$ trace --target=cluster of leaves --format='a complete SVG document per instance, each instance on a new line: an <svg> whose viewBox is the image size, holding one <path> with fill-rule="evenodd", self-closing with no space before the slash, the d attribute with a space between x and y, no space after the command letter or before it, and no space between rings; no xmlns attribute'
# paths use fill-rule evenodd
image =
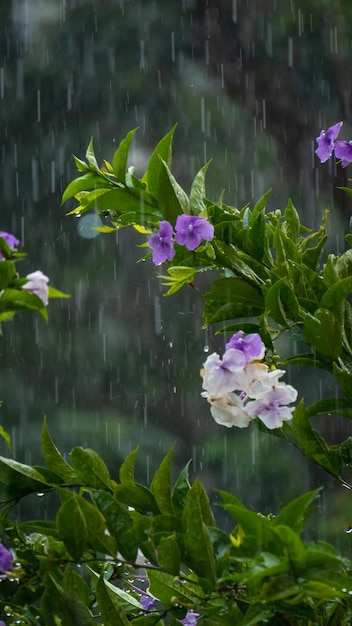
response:
<svg viewBox="0 0 352 626"><path fill-rule="evenodd" d="M264 622L272 625L308 623L333 626L348 624L352 617L352 599L351 595L352 563L343 557L330 545L320 541L303 542L301 537L305 521L314 508L312 504L319 494L317 490L301 496L284 507L277 516L265 517L246 508L234 495L219 490L221 507L227 511L232 521L230 534L218 528L205 489L198 479L190 486L187 465L171 485L171 452L163 459L148 488L134 481L134 468L137 449L127 456L119 470L119 482L112 479L103 460L93 450L76 447L70 452L70 463L65 460L53 442L44 421L42 433L42 451L47 465L34 468L0 456L0 500L3 510L0 520L4 542L10 542L15 552L14 569L0 585L0 610L9 624L59 626L90 626L101 622L106 626L179 624L188 611L200 614L199 624L215 626L234 624L249 626ZM58 504L56 518L20 523L12 521L14 504L30 494L44 493L56 491ZM139 601L142 593L157 599L154 608L144 609Z"/></svg>
<svg viewBox="0 0 352 626"><path fill-rule="evenodd" d="M186 284L192 284L197 273L215 269L220 274L204 297L204 325L217 324L220 332L235 332L240 329L249 332L259 332L274 363L280 360L274 349L274 340L284 332L289 332L293 340L307 345L307 351L285 360L285 364L325 369L341 384L342 398L328 398L307 408L301 400L291 422L273 433L290 441L306 455L336 477L340 478L344 467L351 468L352 443L349 439L338 446L330 446L310 424L310 417L330 413L352 418L352 310L347 298L352 291L352 250L348 250L338 257L330 254L322 265L322 256L327 238L327 212L318 231L314 231L302 225L295 207L290 200L284 211L266 212L267 193L251 208L247 206L240 210L225 204L222 195L216 203L206 199L205 177L209 162L196 174L188 196L170 171L174 128L158 144L151 156L147 170L140 180L135 176L133 167L128 167L128 153L136 130L130 131L115 152L112 163L105 161L103 167L98 167L91 140L86 155L86 162L75 157L76 166L82 175L72 181L64 191L63 202L75 196L80 204L69 213L77 215L93 210L110 219L111 224L97 229L106 233L130 224L144 234L156 231L161 220L168 220L173 226L178 215L183 213L205 217L214 225L215 238L192 251L175 244L176 255L168 264L167 275L161 277L168 288L167 295L172 294ZM352 244L352 235L346 235L347 244Z"/></svg>

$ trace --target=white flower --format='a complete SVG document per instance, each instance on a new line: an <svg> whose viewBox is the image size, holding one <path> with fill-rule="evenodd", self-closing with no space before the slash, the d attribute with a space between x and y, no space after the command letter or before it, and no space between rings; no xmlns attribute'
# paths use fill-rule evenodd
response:
<svg viewBox="0 0 352 626"><path fill-rule="evenodd" d="M28 282L22 286L22 289L26 290L38 296L46 307L48 304L48 286L49 278L43 274L41 270L36 271L31 273L26 276Z"/></svg>
<svg viewBox="0 0 352 626"><path fill-rule="evenodd" d="M247 427L252 418L247 414L240 398L234 393L230 393L218 398L212 398L205 392L202 393L203 397L207 397L208 402L212 405L210 409L212 416L217 423L228 428L235 426L242 428Z"/></svg>

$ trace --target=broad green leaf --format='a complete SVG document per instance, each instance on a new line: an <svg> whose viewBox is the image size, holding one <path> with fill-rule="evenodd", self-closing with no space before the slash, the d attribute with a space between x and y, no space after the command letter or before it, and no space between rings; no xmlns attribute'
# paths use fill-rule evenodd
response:
<svg viewBox="0 0 352 626"><path fill-rule="evenodd" d="M16 269L15 264L11 261L1 259L0 268L0 290L3 290L10 286L13 282L16 275Z"/></svg>
<svg viewBox="0 0 352 626"><path fill-rule="evenodd" d="M341 353L342 349L342 336L341 327L334 315L331 311L325 308L320 308L315 311L314 316L307 313L304 314L303 323L304 334L307 342L316 349L319 354L325 357L329 357L333 361L337 360Z"/></svg>
<svg viewBox="0 0 352 626"><path fill-rule="evenodd" d="M126 482L117 485L114 489L114 494L119 501L128 506L132 507L141 512L149 514L151 513L156 514L160 513L155 497L148 488L143 485L135 483L130 483Z"/></svg>
<svg viewBox="0 0 352 626"><path fill-rule="evenodd" d="M30 466L25 465L4 457L0 457L0 503L7 502L13 500L17 500L27 494L32 493L41 492L47 488L48 484L42 474Z"/></svg>
<svg viewBox="0 0 352 626"><path fill-rule="evenodd" d="M148 592L158 599L167 606L177 604L177 600L181 604L188 606L194 604L199 606L199 602L203 597L202 587L189 581L189 580L182 582L182 577L176 579L173 574L169 574L161 571L150 569L147 570L147 576L149 580L149 585Z"/></svg>
<svg viewBox="0 0 352 626"><path fill-rule="evenodd" d="M299 304L293 290L285 279L282 279L275 282L269 289L265 296L265 314L273 319L278 323L284 325L289 325L293 321L298 321L299 317Z"/></svg>
<svg viewBox="0 0 352 626"><path fill-rule="evenodd" d="M327 398L316 402L305 408L307 418L309 419L317 415L326 414L331 414L340 415L348 418L352 417L352 401L342 398L334 397L332 398Z"/></svg>
<svg viewBox="0 0 352 626"><path fill-rule="evenodd" d="M259 624L271 623L267 621L274 615L275 611L272 607L263 605L261 601L259 604L254 603L249 606L243 619L239 624L239 626L256 626Z"/></svg>
<svg viewBox="0 0 352 626"><path fill-rule="evenodd" d="M136 457L139 449L138 445L125 459L122 464L119 471L119 476L121 483L135 483L134 474L134 470Z"/></svg>
<svg viewBox="0 0 352 626"><path fill-rule="evenodd" d="M98 508L81 496L77 496L78 500L77 501L86 521L87 531L87 541L95 551L110 555L115 559L117 552L117 547L115 538L106 533L107 525L104 516L98 509Z"/></svg>
<svg viewBox="0 0 352 626"><path fill-rule="evenodd" d="M89 590L82 576L73 571L71 564L67 564L63 578L62 598L63 604L62 608L63 612L63 624L69 624L73 626L94 626L96 622L88 607L91 601Z"/></svg>
<svg viewBox="0 0 352 626"><path fill-rule="evenodd" d="M289 440L306 456L322 467L331 474L336 477L340 477L342 469L342 462L338 450L331 449L326 442L319 434L316 430L312 428L309 421L304 408L303 402L300 402L294 411L292 421L284 423L283 431Z"/></svg>
<svg viewBox="0 0 352 626"><path fill-rule="evenodd" d="M232 277L215 280L211 290L204 295L205 301L203 313L205 326L216 322L232 320L241 317L253 317L262 313L264 305L264 300L259 289L243 279Z"/></svg>
<svg viewBox="0 0 352 626"><path fill-rule="evenodd" d="M166 174L165 169L162 164L161 159L165 161L169 167L171 166L172 154L172 144L173 136L177 125L174 126L159 142L155 148L150 158L147 171L142 179L147 179L149 191L154 197L158 198L162 189Z"/></svg>
<svg viewBox="0 0 352 626"><path fill-rule="evenodd" d="M71 557L78 563L87 547L88 532L86 520L78 499L73 493L71 497L64 501L59 510L56 517L56 520L61 539L62 539Z"/></svg>
<svg viewBox="0 0 352 626"><path fill-rule="evenodd" d="M92 498L99 508L106 521L109 532L116 540L118 550L127 561L134 562L136 558L137 554L139 537L136 535L134 522L130 512L125 508L110 494L106 492L99 491L92 493Z"/></svg>
<svg viewBox="0 0 352 626"><path fill-rule="evenodd" d="M166 537L162 537L158 545L158 557L161 567L168 572L178 576L180 569L181 555L178 543L175 534Z"/></svg>
<svg viewBox="0 0 352 626"><path fill-rule="evenodd" d="M349 296L352 292L352 276L340 280L334 284L329 287L321 299L320 306L327 309L333 309L343 300Z"/></svg>
<svg viewBox="0 0 352 626"><path fill-rule="evenodd" d="M182 519L185 530L184 544L185 548L185 563L189 567L200 577L207 579L213 587L215 583L216 573L215 558L207 526L214 525L213 521L209 524L210 519L213 519L209 505L205 503L204 496L204 489L197 478L187 495L187 500L184 509Z"/></svg>
<svg viewBox="0 0 352 626"><path fill-rule="evenodd" d="M236 274L243 278L248 282L258 286L263 283L263 279L260 273L257 272L258 268L258 263L252 258L245 254L240 252L234 245L223 241L213 240L212 245L215 252L218 265L226 267Z"/></svg>
<svg viewBox="0 0 352 626"><path fill-rule="evenodd" d="M126 137L120 142L119 146L114 155L112 165L114 173L117 179L123 183L125 182L125 176L127 168L128 155L133 138L137 128L135 128L127 133Z"/></svg>
<svg viewBox="0 0 352 626"><path fill-rule="evenodd" d="M65 482L71 484L76 484L80 482L74 470L64 459L56 446L53 442L49 434L47 427L47 421L45 416L44 418L41 436L41 447L44 458L50 470L51 470Z"/></svg>
<svg viewBox="0 0 352 626"><path fill-rule="evenodd" d="M62 205L69 199L75 197L78 193L92 189L103 188L109 189L109 184L106 178L101 175L92 172L88 172L70 182L66 188L62 196L61 205Z"/></svg>
<svg viewBox="0 0 352 626"><path fill-rule="evenodd" d="M70 454L72 465L79 479L86 485L93 487L93 488L106 490L107 489L111 490L112 486L109 471L101 457L92 449L79 447L74 447Z"/></svg>
<svg viewBox="0 0 352 626"><path fill-rule="evenodd" d="M172 493L172 500L173 508L176 514L181 515L184 507L186 503L188 491L190 490L189 475L189 465L191 461L189 461L180 473L174 485Z"/></svg>
<svg viewBox="0 0 352 626"><path fill-rule="evenodd" d="M49 299L58 298L69 298L72 296L69 294L67 294L56 289L50 286L49 285L48 291L48 295Z"/></svg>
<svg viewBox="0 0 352 626"><path fill-rule="evenodd" d="M88 568L94 583L95 583L101 578L103 578L104 582L107 592L117 596L121 609L125 614L132 613L137 611L138 613L141 611L141 607L140 603L134 596L109 582L106 578L100 577L95 571L90 568Z"/></svg>
<svg viewBox="0 0 352 626"><path fill-rule="evenodd" d="M205 176L208 168L212 160L209 160L197 173L193 181L191 186L190 197L189 201L191 205L189 207L191 215L198 215L204 211L205 205L204 200L206 196L205 181Z"/></svg>
<svg viewBox="0 0 352 626"><path fill-rule="evenodd" d="M310 506L313 501L319 496L320 488L304 494L295 499L282 508L278 515L274 519L272 523L274 527L280 525L284 525L289 527L297 533L301 533L304 528L304 523L309 514L312 512L315 507Z"/></svg>
<svg viewBox="0 0 352 626"><path fill-rule="evenodd" d="M98 606L100 610L101 617L105 626L129 626L130 623L124 613L120 598L111 588L111 586L108 587L104 578L100 576L96 586L96 597Z"/></svg>
<svg viewBox="0 0 352 626"><path fill-rule="evenodd" d="M171 466L173 449L170 450L161 463L154 475L150 487L150 491L154 496L160 512L166 514L168 513L173 514L173 509L171 495Z"/></svg>
<svg viewBox="0 0 352 626"><path fill-rule="evenodd" d="M168 179L170 183L173 196L169 197L168 201L174 206L174 209L177 209L177 214L184 213L188 214L190 211L190 202L188 196L181 186L176 180L169 168L167 162L161 159L163 165L165 169ZM169 208L168 209L165 205L164 214L169 212Z"/></svg>

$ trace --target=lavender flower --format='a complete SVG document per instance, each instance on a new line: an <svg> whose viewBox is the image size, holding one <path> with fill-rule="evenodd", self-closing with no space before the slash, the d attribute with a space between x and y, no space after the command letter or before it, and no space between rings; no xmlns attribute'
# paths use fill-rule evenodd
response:
<svg viewBox="0 0 352 626"><path fill-rule="evenodd" d="M197 618L201 615L197 613L192 611L187 611L185 618L181 620L179 620L182 625L183 623L183 626L196 626L197 622Z"/></svg>
<svg viewBox="0 0 352 626"><path fill-rule="evenodd" d="M352 141L336 141L334 145L334 149L336 158L342 160L342 166L345 167L352 162Z"/></svg>
<svg viewBox="0 0 352 626"><path fill-rule="evenodd" d="M42 273L40 269L32 273L31 273L26 276L28 282L23 285L22 289L33 293L39 297L42 301L45 306L49 305L48 304L48 286L49 278Z"/></svg>
<svg viewBox="0 0 352 626"><path fill-rule="evenodd" d="M156 600L155 598L147 594L143 594L140 599L140 604L143 609L149 611L153 610L155 608Z"/></svg>
<svg viewBox="0 0 352 626"><path fill-rule="evenodd" d="M334 143L337 138L343 123L344 122L340 122L330 127L329 127L327 131L322 130L319 137L315 138L318 144L318 147L315 152L320 159L322 163L328 160L331 156L334 149Z"/></svg>
<svg viewBox="0 0 352 626"><path fill-rule="evenodd" d="M6 626L5 622L1 620L0 621L0 626Z"/></svg>
<svg viewBox="0 0 352 626"><path fill-rule="evenodd" d="M214 236L214 228L205 217L201 217L188 215L180 215L177 219L175 228L176 232L175 240L178 244L183 245L190 250L195 250L200 244L202 239L210 242Z"/></svg>
<svg viewBox="0 0 352 626"><path fill-rule="evenodd" d="M159 225L159 229L157 233L153 234L149 239L148 243L149 247L153 250L153 254L152 258L154 265L159 265L165 261L166 259L170 260L174 257L175 253L172 240L173 230L172 225L167 221L161 221Z"/></svg>
<svg viewBox="0 0 352 626"><path fill-rule="evenodd" d="M13 568L13 558L11 552L2 544L0 544L0 579L5 578L6 578L6 573ZM0 621L0 626L1 626L1 622Z"/></svg>
<svg viewBox="0 0 352 626"><path fill-rule="evenodd" d="M209 397L216 398L220 398L227 393L232 391L236 388L237 380L236 374L244 368L246 362L245 357L242 351L235 349L230 349L225 354L222 361L217 353L211 354L207 359L200 373L203 378L203 387L208 393Z"/></svg>
<svg viewBox="0 0 352 626"><path fill-rule="evenodd" d="M12 249L16 248L19 244L20 243L18 239L13 235L9 233L2 231L0 231L0 237L4 239L9 247ZM4 257L0 252L0 259L4 259Z"/></svg>
<svg viewBox="0 0 352 626"><path fill-rule="evenodd" d="M271 390L259 396L257 400L249 401L246 405L246 410L252 418L258 417L264 423L267 428L272 429L281 427L283 422L291 419L294 407L285 406L297 399L297 390L290 385L283 383L272 384Z"/></svg>
<svg viewBox="0 0 352 626"><path fill-rule="evenodd" d="M265 347L258 333L252 333L245 336L244 331L240 330L231 337L230 341L226 345L226 350L233 348L242 351L245 357L247 363L255 359L263 359L265 352Z"/></svg>

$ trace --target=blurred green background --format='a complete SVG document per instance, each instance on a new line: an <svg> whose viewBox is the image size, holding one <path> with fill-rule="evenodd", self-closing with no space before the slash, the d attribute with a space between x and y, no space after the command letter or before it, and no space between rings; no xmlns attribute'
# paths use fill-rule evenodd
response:
<svg viewBox="0 0 352 626"><path fill-rule="evenodd" d="M207 283L198 282L198 291L187 288L172 298L165 298L152 262L137 264L143 237L127 231L86 239L81 220L64 215L73 205L59 206L63 189L76 174L72 153L82 158L92 135L98 160L111 159L118 144L130 128L139 127L131 152L131 162L141 175L152 149L161 136L178 122L174 143L173 172L187 190L194 174L210 157L214 160L208 172L208 197L216 199L224 188L226 202L240 208L272 187L268 208L284 208L290 195L306 226L317 227L325 207L330 209L330 250L337 254L344 250L344 234L349 228L352 201L337 188L347 184L348 172L332 162L321 165L314 154L315 140L321 129L344 119L343 139L352 137L351 110L352 8L348 0L257 1L209 0L4 0L0 5L0 59L1 229L16 234L29 257L21 263L21 275L39 268L49 276L52 285L73 295L70 300L50 302L50 324L29 313L5 324L0 342L1 376L0 381L1 421L12 437L14 458L27 463L41 462L39 440L43 414L47 415L50 432L61 450L67 453L74 444L92 447L101 453L115 476L121 459L140 442L139 480L147 481L165 452L175 442L175 473L192 457L192 475L199 474L210 492L214 486L233 491L249 506L268 514L298 494L322 484L325 488L319 513L313 520L314 534L328 538L349 554L351 538L344 531L352 520L352 495L282 442L259 432L254 428L229 431L213 423L207 403L200 398L199 369L207 353L223 348L223 339L202 328L202 293ZM287 377L309 401L336 392L334 380L293 367ZM350 435L350 424L332 417L319 423L330 442ZM34 510L30 500L20 508L24 517ZM40 499L40 507L50 508L45 497ZM282 353L291 349L283 339ZM1 441L1 454L8 454Z"/></svg>

